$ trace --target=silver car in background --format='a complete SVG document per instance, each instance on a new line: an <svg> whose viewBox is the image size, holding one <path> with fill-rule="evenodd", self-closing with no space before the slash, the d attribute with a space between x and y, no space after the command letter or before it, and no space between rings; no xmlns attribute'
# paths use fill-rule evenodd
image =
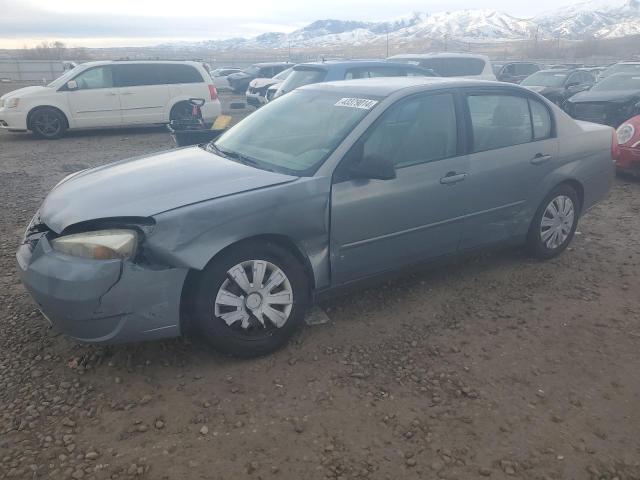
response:
<svg viewBox="0 0 640 480"><path fill-rule="evenodd" d="M82 342L113 343L173 337L192 330L223 352L243 356L265 355L283 345L291 336L318 294L405 267L497 245L526 245L529 253L544 260L558 255L571 243L580 216L608 194L615 169L611 157L613 131L610 127L578 122L536 93L514 85L483 81L400 77L316 84L303 87L264 106L209 145L173 150L78 172L61 181L49 194L29 226L16 257L23 282L47 317L65 333Z"/></svg>

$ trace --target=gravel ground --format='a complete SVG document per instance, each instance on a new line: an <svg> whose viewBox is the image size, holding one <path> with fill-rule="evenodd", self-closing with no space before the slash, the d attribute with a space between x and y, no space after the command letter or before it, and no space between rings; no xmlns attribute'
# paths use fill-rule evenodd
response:
<svg viewBox="0 0 640 480"><path fill-rule="evenodd" d="M582 221L572 248L559 258L545 263L532 261L517 249L476 257L440 268L422 271L327 301L323 305L331 320L328 324L304 328L287 348L269 357L247 362L226 358L182 340L103 348L82 346L52 334L17 279L13 255L23 230L47 191L69 172L127 157L173 147L164 128L74 133L58 141L37 141L29 135L0 134L0 479L297 479L468 479L472 478L573 479L640 479L640 183L619 178L608 200L591 211Z"/></svg>

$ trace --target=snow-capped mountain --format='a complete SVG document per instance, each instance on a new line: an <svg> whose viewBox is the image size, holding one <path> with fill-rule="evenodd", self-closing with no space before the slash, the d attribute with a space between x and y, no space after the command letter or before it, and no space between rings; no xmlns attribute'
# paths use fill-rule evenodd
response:
<svg viewBox="0 0 640 480"><path fill-rule="evenodd" d="M628 0L623 3L599 0L582 2L538 15L532 21L540 26L541 30L550 35L572 38L583 38L589 36L600 38L612 38L640 34L640 0Z"/></svg>
<svg viewBox="0 0 640 480"><path fill-rule="evenodd" d="M535 34L540 38L556 38L583 39L588 37L613 38L640 34L640 0L592 0L585 1L544 13L529 19L520 19L500 11L481 9L449 11L430 14L416 12L390 21L378 22L347 21L332 19L319 20L288 34L271 32L251 38L240 38L203 42L198 45L221 50L279 48L287 48L290 44L296 48L358 46L384 41L387 35L398 45L421 39L442 39L446 38L470 42L521 40L532 38Z"/></svg>

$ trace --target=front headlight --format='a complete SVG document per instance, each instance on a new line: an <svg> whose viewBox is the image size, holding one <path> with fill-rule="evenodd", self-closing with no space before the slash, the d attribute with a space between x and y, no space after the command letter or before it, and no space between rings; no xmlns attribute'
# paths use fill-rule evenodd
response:
<svg viewBox="0 0 640 480"><path fill-rule="evenodd" d="M104 230L68 235L57 238L51 241L52 248L59 252L78 257L90 259L102 260L127 258L131 257L135 254L138 242L138 235L136 231L132 230Z"/></svg>
<svg viewBox="0 0 640 480"><path fill-rule="evenodd" d="M617 139L619 145L623 145L629 142L633 138L635 133L635 129L633 125L626 123L628 124L624 124L618 128L616 133Z"/></svg>
<svg viewBox="0 0 640 480"><path fill-rule="evenodd" d="M5 100L4 102L4 106L7 108L14 108L18 107L20 99L13 97L15 98L10 98Z"/></svg>

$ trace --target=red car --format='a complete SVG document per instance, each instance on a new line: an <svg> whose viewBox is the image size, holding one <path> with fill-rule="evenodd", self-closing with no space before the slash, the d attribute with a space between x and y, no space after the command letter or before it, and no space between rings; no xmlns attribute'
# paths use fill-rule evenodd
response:
<svg viewBox="0 0 640 480"><path fill-rule="evenodd" d="M614 159L616 162L617 171L627 173L640 177L640 114L625 122L616 131L618 147L614 150Z"/></svg>

